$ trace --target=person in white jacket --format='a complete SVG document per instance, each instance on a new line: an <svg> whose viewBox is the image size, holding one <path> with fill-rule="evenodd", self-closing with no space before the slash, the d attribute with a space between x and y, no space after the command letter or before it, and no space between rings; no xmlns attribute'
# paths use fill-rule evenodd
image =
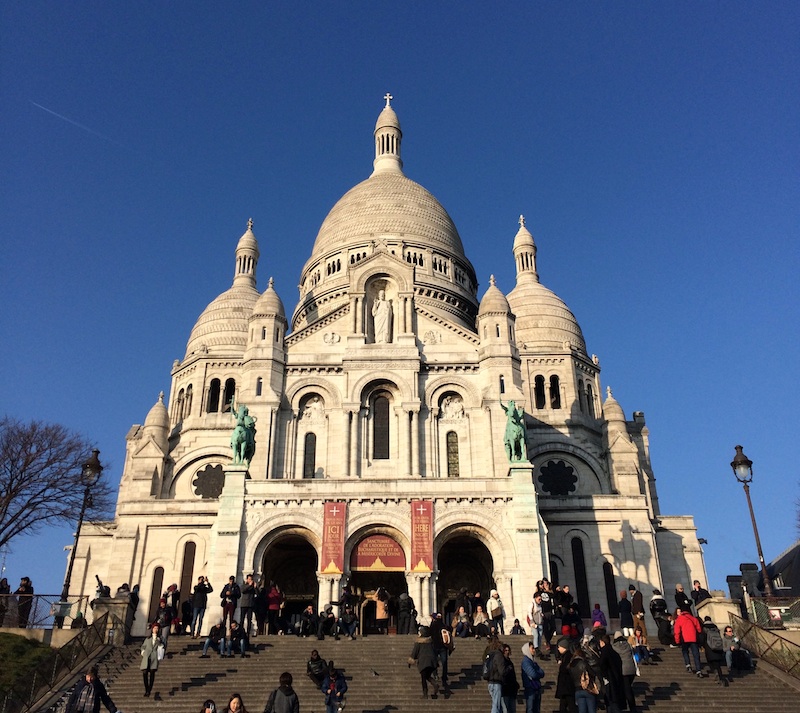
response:
<svg viewBox="0 0 800 713"><path fill-rule="evenodd" d="M505 613L503 605L498 592L495 588L490 591L490 596L487 602L487 612L491 621L490 623L500 635L504 635L504 623Z"/></svg>
<svg viewBox="0 0 800 713"><path fill-rule="evenodd" d="M547 660L550 658L548 654L543 653L540 646L543 630L543 614L541 602L541 594L537 592L532 600L527 617L527 621L530 628L536 655L543 660Z"/></svg>

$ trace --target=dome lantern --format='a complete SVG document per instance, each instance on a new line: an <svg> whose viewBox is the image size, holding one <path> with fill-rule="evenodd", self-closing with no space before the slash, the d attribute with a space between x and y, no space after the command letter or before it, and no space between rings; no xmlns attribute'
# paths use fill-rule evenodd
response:
<svg viewBox="0 0 800 713"><path fill-rule="evenodd" d="M378 118L374 132L375 142L375 158L373 163L374 169L373 174L388 172L402 173L402 163L400 150L402 134L398 118L390 103L393 97L388 91L384 97L386 104Z"/></svg>

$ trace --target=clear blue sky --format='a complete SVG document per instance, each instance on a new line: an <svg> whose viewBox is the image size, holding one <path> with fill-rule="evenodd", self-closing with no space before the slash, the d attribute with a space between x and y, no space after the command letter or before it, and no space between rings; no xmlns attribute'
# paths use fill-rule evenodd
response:
<svg viewBox="0 0 800 713"><path fill-rule="evenodd" d="M240 3L193 2L75 3L25 1L0 6L0 231L0 342L4 411L16 417L60 422L96 441L109 478L119 481L127 433L169 386L172 361L183 356L189 332L203 307L232 283L235 244L252 216L261 248L259 287L272 275L289 313L296 306L298 277L322 221L337 198L371 172L373 125L389 90L403 127L405 172L437 195L457 225L484 292L492 272L505 293L515 284L511 247L520 212L537 240L541 281L569 304L627 417L639 409L646 414L663 513L695 515L712 588L724 588L725 576L757 557L744 496L729 467L737 442L754 462L753 497L768 560L796 540L798 407L798 295L800 203L800 3L642 2L506 3L460 2ZM5 565L11 582L30 575L38 591L60 592L72 527L18 539Z"/></svg>

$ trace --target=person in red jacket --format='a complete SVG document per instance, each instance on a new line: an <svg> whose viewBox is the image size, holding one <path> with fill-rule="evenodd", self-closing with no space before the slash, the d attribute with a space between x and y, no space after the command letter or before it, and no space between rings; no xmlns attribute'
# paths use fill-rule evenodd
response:
<svg viewBox="0 0 800 713"><path fill-rule="evenodd" d="M690 610L686 609L681 609L679 614L674 623L674 633L675 643L680 645L687 671L694 672L699 678L706 677L701 668L698 643L698 637L702 630L700 623ZM695 666L693 670L690 664L689 651L691 651Z"/></svg>

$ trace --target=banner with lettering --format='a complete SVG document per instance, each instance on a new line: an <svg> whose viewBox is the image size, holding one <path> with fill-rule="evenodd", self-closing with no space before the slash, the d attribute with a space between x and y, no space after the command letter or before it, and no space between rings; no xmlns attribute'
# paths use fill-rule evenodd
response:
<svg viewBox="0 0 800 713"><path fill-rule="evenodd" d="M322 572L329 574L341 574L344 570L344 553L346 510L346 502L324 502L324 515L321 557Z"/></svg>
<svg viewBox="0 0 800 713"><path fill-rule="evenodd" d="M364 538L356 546L351 554L350 567L351 571L405 571L406 567L405 553L399 544L389 536L383 535L373 535Z"/></svg>
<svg viewBox="0 0 800 713"><path fill-rule="evenodd" d="M431 572L433 568L433 501L413 500L411 504L411 571L420 572Z"/></svg>

